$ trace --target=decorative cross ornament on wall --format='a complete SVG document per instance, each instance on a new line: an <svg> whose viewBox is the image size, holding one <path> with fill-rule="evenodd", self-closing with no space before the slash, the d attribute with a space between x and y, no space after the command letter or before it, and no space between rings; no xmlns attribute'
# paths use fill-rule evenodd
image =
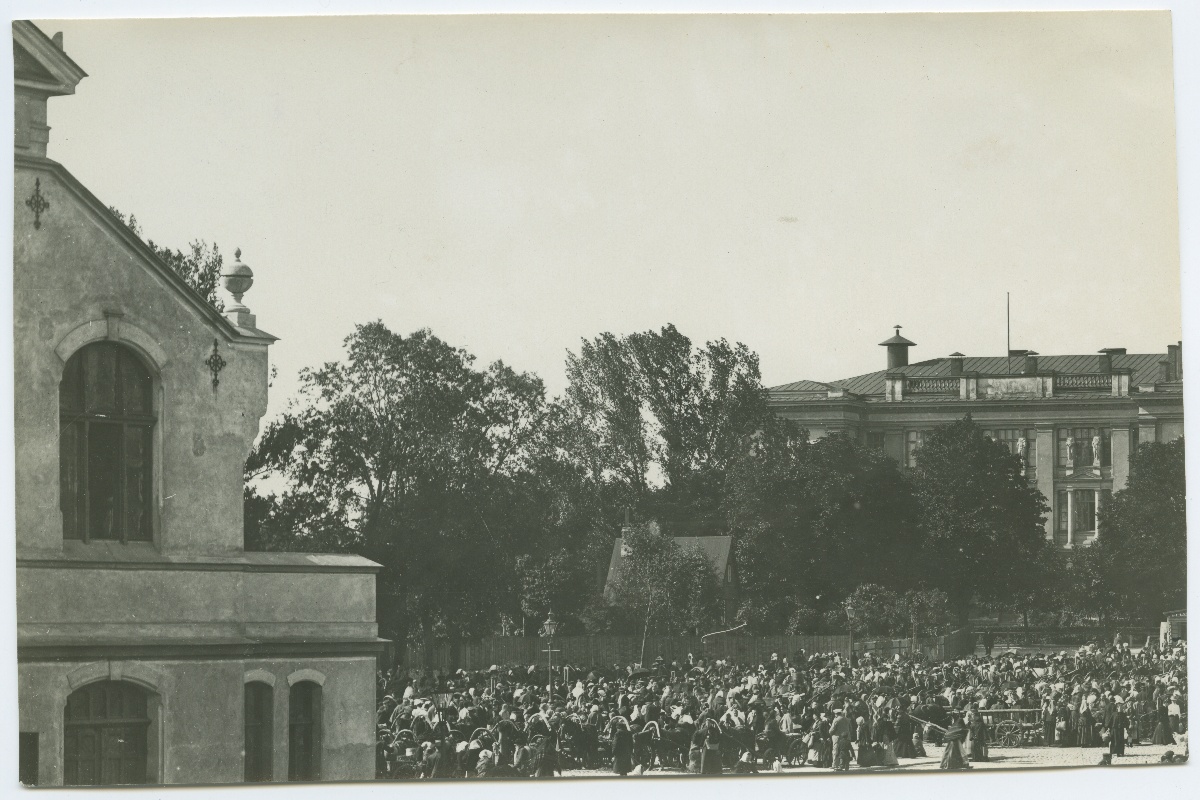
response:
<svg viewBox="0 0 1200 800"><path fill-rule="evenodd" d="M32 196L25 201L25 204L32 210L35 216L34 223L35 229L40 229L40 215L50 207L50 203L45 198L40 191L40 178L35 179L35 188Z"/></svg>
<svg viewBox="0 0 1200 800"><path fill-rule="evenodd" d="M226 362L218 352L218 340L214 338L212 352L204 362L208 367L212 374L212 386L215 393L219 384L219 372L226 366Z"/></svg>

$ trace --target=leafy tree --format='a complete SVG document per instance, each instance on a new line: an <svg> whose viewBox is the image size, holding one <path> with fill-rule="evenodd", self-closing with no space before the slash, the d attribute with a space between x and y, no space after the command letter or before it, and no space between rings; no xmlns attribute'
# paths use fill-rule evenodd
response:
<svg viewBox="0 0 1200 800"><path fill-rule="evenodd" d="M517 555L517 570L519 575L521 592L520 605L523 619L544 620L550 611L554 611L562 626L561 632L565 635L585 627L581 619L588 602L594 595L581 587L593 585L593 572L580 556L563 548L541 557L528 553Z"/></svg>
<svg viewBox="0 0 1200 800"><path fill-rule="evenodd" d="M842 603L843 610L852 613L855 632L859 635L889 636L904 624L900 597L893 591L875 584L864 584L857 587Z"/></svg>
<svg viewBox="0 0 1200 800"><path fill-rule="evenodd" d="M1100 510L1101 538L1088 550L1095 549L1100 571L1113 591L1113 600L1127 611L1147 617L1157 617L1166 612L1186 605L1187 550L1186 515L1185 442L1180 438L1168 443L1158 442L1143 444L1131 460L1128 486L1113 495L1110 502Z"/></svg>
<svg viewBox="0 0 1200 800"><path fill-rule="evenodd" d="M427 638L439 630L450 637L489 629L516 595L515 554L521 551L529 514L526 473L540 446L545 400L541 380L496 362L485 370L474 369L472 356L423 330L405 338L376 322L359 326L345 341L346 359L301 372L299 394L282 418L267 427L247 468L275 471L288 483L278 507L297 512L288 519L296 543L320 542L331 533L336 537L335 549L358 551L383 565L377 586L378 619L382 635L403 641L413 619Z"/></svg>
<svg viewBox="0 0 1200 800"><path fill-rule="evenodd" d="M701 551L693 547L682 547L670 536L663 532L657 523L652 522L642 525L629 526L625 531L623 540L624 554L608 599L610 604L625 609L631 619L639 619L641 631L668 634L694 633L700 629L715 624L719 617L720 587L711 563Z"/></svg>
<svg viewBox="0 0 1200 800"><path fill-rule="evenodd" d="M742 577L743 617L754 631L775 632L791 626L795 613L809 607L819 615L830 609L840 612L840 602L861 584L879 584L895 591L912 587L921 571L912 491L894 462L879 452L861 447L844 435L834 434L809 444L806 434L785 428L768 431L737 462L729 478L725 508L730 526L737 536L737 555Z"/></svg>
<svg viewBox="0 0 1200 800"><path fill-rule="evenodd" d="M913 480L920 509L924 559L933 568L931 582L946 592L960 622L965 622L972 600L1010 602L1037 577L1038 556L1043 550L1045 514L1049 511L1042 495L1022 476L1020 461L1001 444L988 438L968 414L964 419L936 428L917 452Z"/></svg>
<svg viewBox="0 0 1200 800"><path fill-rule="evenodd" d="M193 240L185 251L159 245L152 240L145 239L147 246L165 263L185 280L202 298L219 311L223 310L223 303L218 294L223 266L223 257L216 243L210 245L203 240ZM108 209L138 237L142 239L142 230L134 214L126 215L111 205Z"/></svg>
<svg viewBox="0 0 1200 800"><path fill-rule="evenodd" d="M913 640L921 634L934 633L946 625L950 618L949 599L945 593L937 589L918 588L906 592L901 599L899 611L901 619L907 623L910 634Z"/></svg>
<svg viewBox="0 0 1200 800"><path fill-rule="evenodd" d="M582 344L578 354L567 354L568 387L564 401L571 437L567 450L594 483L616 486L619 501L640 511L641 518L656 519L673 528L696 534L725 532L719 509L726 471L756 432L778 424L768 407L756 356L743 345L719 340L698 348L671 324L662 329L618 337L608 332Z"/></svg>

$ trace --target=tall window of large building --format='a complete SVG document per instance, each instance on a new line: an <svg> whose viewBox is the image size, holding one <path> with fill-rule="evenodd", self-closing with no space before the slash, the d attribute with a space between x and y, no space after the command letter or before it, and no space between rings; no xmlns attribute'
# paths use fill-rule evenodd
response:
<svg viewBox="0 0 1200 800"><path fill-rule="evenodd" d="M289 758L288 781L320 781L320 744L321 688L317 683L302 680L291 687L289 697Z"/></svg>
<svg viewBox="0 0 1200 800"><path fill-rule="evenodd" d="M98 342L82 348L68 360L60 385L60 494L65 538L81 540L151 541L151 457L154 420L152 407L150 375L138 357L127 348L111 342Z"/></svg>
<svg viewBox="0 0 1200 800"><path fill-rule="evenodd" d="M249 682L244 687L245 728L244 737L244 781L249 782L264 782L273 780L273 687L263 682Z"/></svg>
<svg viewBox="0 0 1200 800"><path fill-rule="evenodd" d="M1111 466L1111 429L1098 427L1079 427L1077 428L1058 428L1057 433L1057 464L1061 467L1078 468L1095 465L1098 446L1100 466L1105 467Z"/></svg>
<svg viewBox="0 0 1200 800"><path fill-rule="evenodd" d="M1026 470L1026 476L1032 480L1036 478L1036 429L1008 428L1000 429L986 430L984 434L1006 447L1011 454L1023 457Z"/></svg>
<svg viewBox="0 0 1200 800"><path fill-rule="evenodd" d="M930 433L930 431L924 430L910 430L906 432L905 447L905 463L907 467L912 468L916 466L916 452L921 446Z"/></svg>
<svg viewBox="0 0 1200 800"><path fill-rule="evenodd" d="M147 692L134 684L118 681L105 681L84 686L69 696L64 714L64 784L69 785L98 785L143 784L148 782L147 743L149 726Z"/></svg>

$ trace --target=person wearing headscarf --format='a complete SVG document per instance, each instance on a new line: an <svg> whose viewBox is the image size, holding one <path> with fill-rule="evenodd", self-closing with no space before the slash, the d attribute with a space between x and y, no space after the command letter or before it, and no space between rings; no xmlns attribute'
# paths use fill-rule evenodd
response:
<svg viewBox="0 0 1200 800"><path fill-rule="evenodd" d="M894 721L896 714L895 709L888 709L881 717L876 726L875 735L880 744L881 754L880 764L885 767L898 767L899 763L895 748L897 733Z"/></svg>
<svg viewBox="0 0 1200 800"><path fill-rule="evenodd" d="M540 778L554 777L556 773L561 777L562 771L559 762L559 738L562 726L553 726L550 733L542 738L538 751L537 766L535 772L535 777Z"/></svg>
<svg viewBox="0 0 1200 800"><path fill-rule="evenodd" d="M1169 720L1167 705L1163 700L1159 700L1155 712L1155 725L1151 741L1155 745L1170 745L1174 743Z"/></svg>
<svg viewBox="0 0 1200 800"><path fill-rule="evenodd" d="M899 758L917 758L917 753L913 743L914 735L918 729L913 720L909 715L906 703L902 704L896 718L895 727L896 750L895 755Z"/></svg>
<svg viewBox="0 0 1200 800"><path fill-rule="evenodd" d="M971 768L963 755L963 744L968 734L967 728L963 724L961 714L956 711L952 716L952 721L943 735L944 751L940 766L941 770L958 770Z"/></svg>
<svg viewBox="0 0 1200 800"><path fill-rule="evenodd" d="M714 719L707 719L700 728L703 732L700 760L700 774L722 774L723 770L721 746L722 734L719 724Z"/></svg>
<svg viewBox="0 0 1200 800"><path fill-rule="evenodd" d="M972 707L968 712L967 723L970 744L967 752L970 762L988 762L988 727L982 714Z"/></svg>
<svg viewBox="0 0 1200 800"><path fill-rule="evenodd" d="M614 773L624 777L632 770L633 744L633 737L627 720L623 717L617 715L611 722L613 727L612 742L612 769Z"/></svg>
<svg viewBox="0 0 1200 800"><path fill-rule="evenodd" d="M1104 726L1108 736L1108 754L1110 762L1113 756L1125 756L1126 733L1128 726L1128 718L1124 709L1124 700L1119 696L1115 696L1106 714Z"/></svg>
<svg viewBox="0 0 1200 800"><path fill-rule="evenodd" d="M855 722L856 728L855 740L857 744L857 764L861 767L870 767L876 765L871 739L871 732L864 716L858 716Z"/></svg>

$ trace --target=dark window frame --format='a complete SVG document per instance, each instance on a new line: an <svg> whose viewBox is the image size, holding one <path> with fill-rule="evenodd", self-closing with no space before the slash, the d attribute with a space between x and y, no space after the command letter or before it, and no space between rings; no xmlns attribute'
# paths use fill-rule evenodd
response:
<svg viewBox="0 0 1200 800"><path fill-rule="evenodd" d="M288 781L299 782L312 782L321 780L322 718L323 691L321 685L312 681L299 681L290 687L289 693L288 770Z"/></svg>
<svg viewBox="0 0 1200 800"><path fill-rule="evenodd" d="M69 358L59 386L60 427L60 507L63 514L63 539L84 541L152 542L154 538L154 431L157 418L153 404L153 379L144 361L128 347L103 340L86 345ZM97 525L93 507L96 485L116 478L108 493L114 501L107 525ZM100 362L106 357L111 368L93 380L87 380L89 359ZM100 456L93 446L106 439L115 443L110 452Z"/></svg>
<svg viewBox="0 0 1200 800"><path fill-rule="evenodd" d="M273 757L274 753L274 689L270 684L260 681L251 681L244 684L244 782L268 782L274 779Z"/></svg>
<svg viewBox="0 0 1200 800"><path fill-rule="evenodd" d="M1055 463L1059 469L1069 468L1074 469L1093 466L1092 438L1098 434L1101 439L1101 452L1100 465L1102 469L1112 467L1112 427L1100 426L1057 427L1055 435ZM1075 458L1069 463L1066 448L1066 441L1069 436L1074 439L1076 446Z"/></svg>

